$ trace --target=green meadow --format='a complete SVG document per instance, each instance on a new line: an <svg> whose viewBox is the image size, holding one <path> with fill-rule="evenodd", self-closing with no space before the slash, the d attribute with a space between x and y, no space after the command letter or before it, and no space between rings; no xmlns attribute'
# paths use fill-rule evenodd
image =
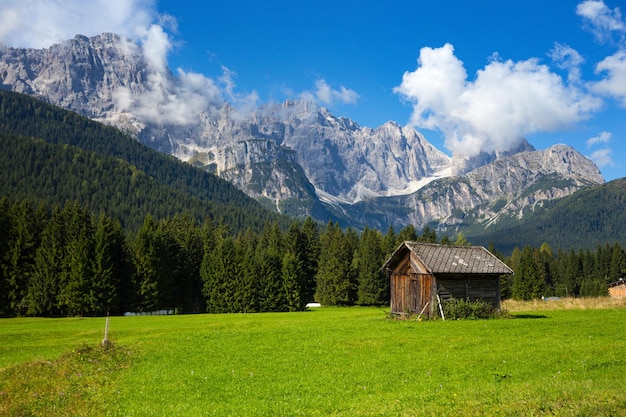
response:
<svg viewBox="0 0 626 417"><path fill-rule="evenodd" d="M105 318L64 319L18 318L0 320L0 416L76 416L431 416L454 415L469 416L546 415L569 416L626 416L626 308L526 311L510 313L510 318L469 321L404 321L389 319L388 310L373 308L321 308L299 313L111 317L109 335L114 344L102 349Z"/></svg>

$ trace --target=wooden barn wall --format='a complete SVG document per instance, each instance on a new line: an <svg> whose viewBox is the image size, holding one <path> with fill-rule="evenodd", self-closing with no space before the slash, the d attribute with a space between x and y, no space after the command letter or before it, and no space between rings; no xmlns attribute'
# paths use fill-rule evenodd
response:
<svg viewBox="0 0 626 417"><path fill-rule="evenodd" d="M392 273L390 285L391 285L391 312L395 314L401 314L409 311L410 301L410 281L409 276L404 274Z"/></svg>
<svg viewBox="0 0 626 417"><path fill-rule="evenodd" d="M403 259L397 264L390 277L391 307L391 313L398 314L408 312L410 307L410 282L409 275L412 271L410 265L410 260L408 252Z"/></svg>
<svg viewBox="0 0 626 417"><path fill-rule="evenodd" d="M421 313L423 309L425 316L430 316L435 309L432 303L432 299L435 294L433 288L435 281L434 277L431 275L424 274L426 275L420 275L419 302L416 308L416 313Z"/></svg>
<svg viewBox="0 0 626 417"><path fill-rule="evenodd" d="M408 274L393 273L391 276L391 313L396 314L403 314L407 313L414 314L420 313L424 307L431 302L433 288L433 279L431 275L410 273ZM424 311L424 315L428 316L430 309L426 308Z"/></svg>
<svg viewBox="0 0 626 417"><path fill-rule="evenodd" d="M436 278L437 282L437 291L443 301L451 298L462 299L466 299L470 301L481 299L491 304L495 307L500 307L500 289L499 276L485 275L465 275L443 274L438 274Z"/></svg>

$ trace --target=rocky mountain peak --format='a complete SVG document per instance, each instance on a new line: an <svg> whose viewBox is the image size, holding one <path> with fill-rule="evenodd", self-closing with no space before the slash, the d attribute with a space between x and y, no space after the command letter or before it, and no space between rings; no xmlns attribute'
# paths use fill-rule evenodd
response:
<svg viewBox="0 0 626 417"><path fill-rule="evenodd" d="M513 196L550 174L573 185L536 198L548 198L570 192L579 186L601 182L602 178L595 165L570 148L557 146L537 153L525 140L509 152L483 153L471 158L450 157L436 148L418 131L391 121L375 128L363 127L348 118L337 116L310 100L291 100L280 103L268 103L252 111L239 110L225 102L212 81L196 74L172 73L163 62L155 63L141 46L112 33L91 37L80 36L42 50L15 48L0 45L0 87L32 95L100 121L115 125L150 146L222 176L263 202L294 215L308 214L322 202L351 206L369 201L399 201L398 209L405 217L399 223L420 225L433 219L449 217L454 210L466 210L508 193ZM388 205L380 218L391 214ZM366 218L362 216L354 223L362 225Z"/></svg>
<svg viewBox="0 0 626 417"><path fill-rule="evenodd" d="M0 46L0 70L2 84L11 90L43 98L52 103L70 109L97 120L115 119L121 112L117 109L119 101L119 93L124 89L140 94L145 90L146 67L139 47L115 34L106 33L90 38L78 34L72 39L41 50Z"/></svg>
<svg viewBox="0 0 626 417"><path fill-rule="evenodd" d="M485 152L481 152L477 155L470 157L462 155L454 154L451 163L451 172L453 176L458 176L463 175L475 169L490 163L498 159L506 158L521 152L535 151L535 149L526 139L522 139L519 144L514 146L508 150L504 151Z"/></svg>

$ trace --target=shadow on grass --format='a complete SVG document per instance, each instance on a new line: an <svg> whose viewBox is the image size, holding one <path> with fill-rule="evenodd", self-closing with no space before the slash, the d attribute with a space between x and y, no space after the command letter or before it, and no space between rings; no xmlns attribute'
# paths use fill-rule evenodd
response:
<svg viewBox="0 0 626 417"><path fill-rule="evenodd" d="M543 319L548 318L548 316L537 314L511 314L512 318L519 319Z"/></svg>

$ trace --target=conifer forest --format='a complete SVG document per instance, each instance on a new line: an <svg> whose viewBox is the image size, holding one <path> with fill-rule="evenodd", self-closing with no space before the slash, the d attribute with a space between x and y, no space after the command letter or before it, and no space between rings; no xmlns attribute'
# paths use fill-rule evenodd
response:
<svg viewBox="0 0 626 417"><path fill-rule="evenodd" d="M97 215L78 203L50 206L25 200L19 201L1 198L0 206L0 315L5 316L89 316L170 310L179 313L201 313L296 311L305 309L308 302L317 301L324 305L387 305L389 301L389 280L386 272L379 269L400 242L408 240L448 244L468 244L461 234L453 243L446 235L440 241L435 233L427 228L420 235L411 225L397 232L391 228L385 233L367 228L360 232L350 229L344 230L331 221L323 226L308 218L283 229L277 222L269 223L258 233L250 229L234 234L224 225L208 219L200 224L187 214L160 219L148 215L136 231L124 229L118 221L103 214ZM515 271L514 275L501 278L503 298L530 299L545 296L592 296L607 295L607 284L620 278L626 268L626 252L617 244L598 246L596 250L563 251L544 246L517 248L505 258L492 247L488 248L504 259Z"/></svg>

